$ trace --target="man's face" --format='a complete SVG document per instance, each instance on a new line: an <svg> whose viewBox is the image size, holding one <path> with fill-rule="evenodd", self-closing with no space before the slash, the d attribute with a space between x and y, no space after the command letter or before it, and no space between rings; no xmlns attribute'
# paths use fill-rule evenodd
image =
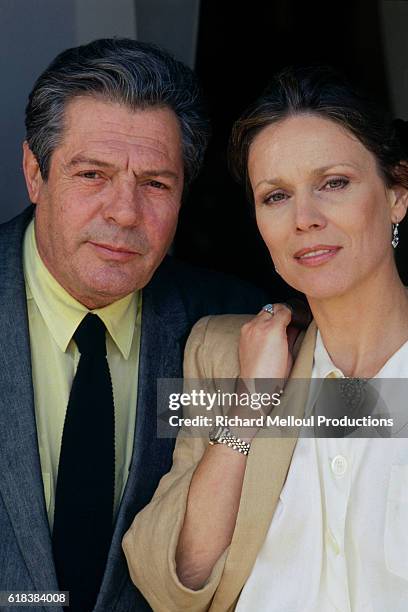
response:
<svg viewBox="0 0 408 612"><path fill-rule="evenodd" d="M133 111L122 105L87 97L79 97L70 102L66 109L62 142L53 152L47 181L42 180L37 163L29 148L25 145L24 171L31 200L36 204L35 227L39 253L49 271L70 294L90 309L104 306L146 285L164 256L174 236L183 188L183 164L180 128L175 114L169 108L161 108Z"/></svg>

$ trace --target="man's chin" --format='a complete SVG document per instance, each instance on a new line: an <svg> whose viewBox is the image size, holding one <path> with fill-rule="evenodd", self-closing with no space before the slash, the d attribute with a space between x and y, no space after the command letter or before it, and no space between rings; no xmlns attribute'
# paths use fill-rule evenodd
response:
<svg viewBox="0 0 408 612"><path fill-rule="evenodd" d="M84 282L73 287L67 291L78 301L89 309L100 308L117 301L143 287L148 281L150 277L145 281L145 277L138 279L132 279L131 281L119 283L111 283L101 280L98 281L98 277L91 279L87 279L88 282Z"/></svg>

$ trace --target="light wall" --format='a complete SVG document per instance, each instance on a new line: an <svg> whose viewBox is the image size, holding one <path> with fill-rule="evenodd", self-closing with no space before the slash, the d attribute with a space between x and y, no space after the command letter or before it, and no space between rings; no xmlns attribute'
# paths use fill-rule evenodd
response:
<svg viewBox="0 0 408 612"><path fill-rule="evenodd" d="M0 141L0 222L7 220L22 210L28 204L28 200L21 167L21 147L24 136L24 111L28 95L36 78L55 56L64 49L91 41L96 38L117 36L128 37L161 44L192 67L194 62L199 13L199 0L0 0L0 64L1 86Z"/></svg>

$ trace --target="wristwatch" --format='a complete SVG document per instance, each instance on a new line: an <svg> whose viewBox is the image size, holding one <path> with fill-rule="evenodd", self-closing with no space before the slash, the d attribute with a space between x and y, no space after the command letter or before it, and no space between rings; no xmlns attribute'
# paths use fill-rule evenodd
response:
<svg viewBox="0 0 408 612"><path fill-rule="evenodd" d="M227 426L215 426L210 430L209 435L209 444L213 445L218 444L223 444L245 455L248 455L251 445L250 443L244 441L232 434L231 429Z"/></svg>

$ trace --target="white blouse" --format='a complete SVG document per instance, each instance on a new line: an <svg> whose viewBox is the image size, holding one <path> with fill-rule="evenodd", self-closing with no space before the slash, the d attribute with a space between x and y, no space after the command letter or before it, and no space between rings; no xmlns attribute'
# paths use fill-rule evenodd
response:
<svg viewBox="0 0 408 612"><path fill-rule="evenodd" d="M351 436L346 438L299 438L286 481L265 541L238 602L236 611L244 612L408 612L408 438L360 438ZM408 341L387 362L375 378L408 378ZM343 377L341 371L334 366L318 333L314 357L313 378L319 379L331 376ZM404 400L404 412L408 410Z"/></svg>

